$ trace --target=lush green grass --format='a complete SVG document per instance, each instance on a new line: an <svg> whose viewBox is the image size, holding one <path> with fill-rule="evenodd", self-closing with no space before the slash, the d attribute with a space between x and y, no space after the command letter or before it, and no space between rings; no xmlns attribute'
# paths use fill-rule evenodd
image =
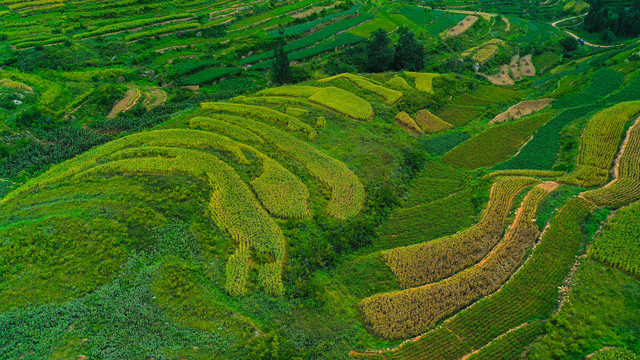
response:
<svg viewBox="0 0 640 360"><path fill-rule="evenodd" d="M635 203L617 211L610 221L606 225L601 233L595 239L589 253L593 258L632 274L640 275L640 227L638 226L640 215L640 204Z"/></svg>
<svg viewBox="0 0 640 360"><path fill-rule="evenodd" d="M575 276L574 288L560 313L552 317L546 329L547 335L533 345L529 356L534 359L582 358L606 346L628 347L637 351L640 347L640 314L637 310L640 305L640 284L639 280L591 260L583 260ZM612 359L625 359L625 357L612 357ZM600 317L596 314L607 314Z"/></svg>

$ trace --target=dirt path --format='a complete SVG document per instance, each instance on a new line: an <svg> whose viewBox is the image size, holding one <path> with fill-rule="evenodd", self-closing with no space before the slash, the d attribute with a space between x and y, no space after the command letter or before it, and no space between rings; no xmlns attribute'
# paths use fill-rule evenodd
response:
<svg viewBox="0 0 640 360"><path fill-rule="evenodd" d="M506 27L505 31L508 32L509 32L511 28L511 24L509 20L505 16L501 16L502 20L506 23Z"/></svg>
<svg viewBox="0 0 640 360"><path fill-rule="evenodd" d="M640 117L638 117L633 124L627 131L619 152L616 157L614 161L614 165L612 171L612 180L604 186L604 188L608 187L615 183L619 178L619 172L620 162L628 144L631 132L638 126L640 126Z"/></svg>
<svg viewBox="0 0 640 360"><path fill-rule="evenodd" d="M492 17L496 17L499 15L498 14L482 12L475 11L461 10L442 10L446 12L465 14L468 15L475 15L480 16L484 19L488 21L490 21Z"/></svg>
<svg viewBox="0 0 640 360"><path fill-rule="evenodd" d="M558 24L568 20L574 19L586 16L588 14L584 14L580 15L566 18L556 21L550 24L554 27L565 32L571 36L576 39L580 39L580 37L575 34L574 33L559 27ZM613 45L600 45L594 44L586 41L585 40L584 45L599 48L611 48L620 46L623 44Z"/></svg>

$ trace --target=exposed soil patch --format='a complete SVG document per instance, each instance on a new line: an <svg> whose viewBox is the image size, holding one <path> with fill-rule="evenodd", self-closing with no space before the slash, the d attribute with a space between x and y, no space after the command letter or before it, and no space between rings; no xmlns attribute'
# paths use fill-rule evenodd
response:
<svg viewBox="0 0 640 360"><path fill-rule="evenodd" d="M489 124L501 123L513 119L518 119L534 112L542 109L549 105L554 99L541 99L539 100L533 100L521 102L511 107L504 112L496 116Z"/></svg>
<svg viewBox="0 0 640 360"><path fill-rule="evenodd" d="M456 37L464 33L476 23L480 17L473 15L468 16L452 28L446 31L445 36L448 37Z"/></svg>

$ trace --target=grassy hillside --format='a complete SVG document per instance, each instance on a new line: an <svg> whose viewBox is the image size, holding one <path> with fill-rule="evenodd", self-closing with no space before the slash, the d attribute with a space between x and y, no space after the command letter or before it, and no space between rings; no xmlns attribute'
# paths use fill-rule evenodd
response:
<svg viewBox="0 0 640 360"><path fill-rule="evenodd" d="M632 358L640 353L637 230L640 187L640 42L624 38L616 46L568 46L569 34L550 23L582 13L588 4L581 1L356 1L118 1L0 0L0 359L537 359ZM289 61L290 84L276 85L270 69L279 63L275 45L282 44ZM425 60L415 69L399 49L412 41L424 48ZM381 51L389 56L385 72L367 72ZM385 30L388 47L372 52L377 29Z"/></svg>

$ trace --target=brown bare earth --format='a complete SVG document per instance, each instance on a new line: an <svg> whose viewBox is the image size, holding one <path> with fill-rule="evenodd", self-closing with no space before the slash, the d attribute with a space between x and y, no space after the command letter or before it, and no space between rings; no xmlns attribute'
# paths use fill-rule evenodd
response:
<svg viewBox="0 0 640 360"><path fill-rule="evenodd" d="M520 55L518 54L512 57L510 64L510 69L513 79L517 82L522 80L522 77L519 72L519 67L518 63L520 59Z"/></svg>
<svg viewBox="0 0 640 360"><path fill-rule="evenodd" d="M448 37L457 37L465 32L479 20L479 17L474 15L469 15L454 27L446 31L445 36Z"/></svg>
<svg viewBox="0 0 640 360"><path fill-rule="evenodd" d="M523 57L520 59L520 66L519 71L521 75L525 76L532 77L536 75L536 70L533 64L532 63L532 55L528 55Z"/></svg>
<svg viewBox="0 0 640 360"><path fill-rule="evenodd" d="M510 31L511 25L510 21L505 16L501 16L502 20L506 23L506 26L505 31L508 32Z"/></svg>
<svg viewBox="0 0 640 360"><path fill-rule="evenodd" d="M483 74L492 84L497 85L513 85L516 83L511 78L509 75L509 65L505 64L501 66L499 74L490 76Z"/></svg>
<svg viewBox="0 0 640 360"><path fill-rule="evenodd" d="M549 105L554 99L541 99L539 100L533 100L521 102L511 107L504 112L496 116L489 124L501 123L513 119L518 119L534 112L542 109Z"/></svg>
<svg viewBox="0 0 640 360"><path fill-rule="evenodd" d="M128 110L135 105L141 96L141 92L138 88L128 89L125 94L124 98L117 102L113 107L111 111L108 116L109 120L115 118L119 114Z"/></svg>

